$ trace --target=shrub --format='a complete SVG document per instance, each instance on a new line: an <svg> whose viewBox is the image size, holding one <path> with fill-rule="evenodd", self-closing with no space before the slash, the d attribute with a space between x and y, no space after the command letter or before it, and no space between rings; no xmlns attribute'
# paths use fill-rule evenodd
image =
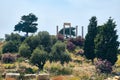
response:
<svg viewBox="0 0 120 80"><path fill-rule="evenodd" d="M18 45L17 47L18 44L12 41L8 41L7 43L3 45L2 50L3 53L9 53L7 52L13 53L18 51Z"/></svg>
<svg viewBox="0 0 120 80"><path fill-rule="evenodd" d="M64 62L68 62L67 63L71 60L71 58L69 54L65 52L65 44L60 41L58 41L54 46L53 44L52 51L50 54L50 60L51 62L54 61L56 62L59 61L62 63L60 64L64 64Z"/></svg>
<svg viewBox="0 0 120 80"><path fill-rule="evenodd" d="M38 68L36 67L28 67L30 68L25 68L25 73L28 74L33 74L37 72L38 70Z"/></svg>
<svg viewBox="0 0 120 80"><path fill-rule="evenodd" d="M48 64L47 64L44 66L46 70L50 71L50 73L53 73L55 75L67 75L72 74L72 69L70 67L66 67L62 66L59 62L55 63L56 62L52 62L48 67Z"/></svg>
<svg viewBox="0 0 120 80"><path fill-rule="evenodd" d="M78 38L72 38L68 40L77 46L82 47L84 44L84 39L80 36L76 37Z"/></svg>
<svg viewBox="0 0 120 80"><path fill-rule="evenodd" d="M17 41L21 42L21 36L18 34L10 33L12 34L5 34L5 40L8 41Z"/></svg>
<svg viewBox="0 0 120 80"><path fill-rule="evenodd" d="M72 74L72 69L68 67L64 67L58 71L58 75L62 75L60 74L64 75L68 75Z"/></svg>
<svg viewBox="0 0 120 80"><path fill-rule="evenodd" d="M74 51L76 46L71 42L69 40L67 44L67 49L70 51Z"/></svg>
<svg viewBox="0 0 120 80"><path fill-rule="evenodd" d="M33 68L26 68L25 71L26 74L33 74L34 73L32 69Z"/></svg>
<svg viewBox="0 0 120 80"><path fill-rule="evenodd" d="M112 66L111 62L110 62L106 60L98 59L99 60L95 63L96 69L97 71L103 73L111 73L112 71Z"/></svg>
<svg viewBox="0 0 120 80"><path fill-rule="evenodd" d="M4 68L7 69L14 69L16 67L15 64L4 64Z"/></svg>
<svg viewBox="0 0 120 80"><path fill-rule="evenodd" d="M51 42L53 46L57 41L57 37L53 35L51 37Z"/></svg>
<svg viewBox="0 0 120 80"><path fill-rule="evenodd" d="M19 47L19 53L22 57L29 58L31 57L31 53L30 48L27 44L27 43L23 44Z"/></svg>
<svg viewBox="0 0 120 80"><path fill-rule="evenodd" d="M33 66L32 69L34 73L38 72L39 68L35 66Z"/></svg>
<svg viewBox="0 0 120 80"><path fill-rule="evenodd" d="M57 36L58 40L63 41L64 41L64 36L62 34L58 34Z"/></svg>
<svg viewBox="0 0 120 80"><path fill-rule="evenodd" d="M2 62L6 63L10 63L15 62L15 56L13 54L7 53L2 55L2 60L1 58Z"/></svg>
<svg viewBox="0 0 120 80"><path fill-rule="evenodd" d="M25 58L21 57L16 60L19 62L21 62L25 60Z"/></svg>

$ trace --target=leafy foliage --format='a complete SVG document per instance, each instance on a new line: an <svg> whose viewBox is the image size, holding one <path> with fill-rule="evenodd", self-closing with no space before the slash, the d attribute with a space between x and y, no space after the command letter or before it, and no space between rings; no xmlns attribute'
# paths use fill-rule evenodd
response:
<svg viewBox="0 0 120 80"><path fill-rule="evenodd" d="M82 47L84 44L84 39L80 36L76 37L78 38L71 38L68 40L77 46Z"/></svg>
<svg viewBox="0 0 120 80"><path fill-rule="evenodd" d="M30 48L25 42L23 45L22 43L20 47L19 48L19 53L22 57L29 58L31 57L31 53Z"/></svg>
<svg viewBox="0 0 120 80"><path fill-rule="evenodd" d="M43 32L39 32L38 35L39 40L40 44L38 45L42 45L45 51L47 51L49 54L51 50L52 42L51 37L47 31L41 31Z"/></svg>
<svg viewBox="0 0 120 80"><path fill-rule="evenodd" d="M67 43L67 46L66 46L69 51L74 51L76 46L71 42L69 40Z"/></svg>
<svg viewBox="0 0 120 80"><path fill-rule="evenodd" d="M58 40L60 41L64 41L64 36L62 34L58 34L57 37Z"/></svg>
<svg viewBox="0 0 120 80"><path fill-rule="evenodd" d="M42 70L45 63L48 59L48 55L43 49L37 48L33 51L31 58L30 59L31 63L32 63L37 66L40 67L38 68Z"/></svg>
<svg viewBox="0 0 120 80"><path fill-rule="evenodd" d="M29 44L27 45L31 48L30 49L32 53L34 49L39 45L40 41L38 37L36 36L32 36L34 35L27 37L24 41L24 43Z"/></svg>
<svg viewBox="0 0 120 80"><path fill-rule="evenodd" d="M12 52L10 53L14 52L18 52L18 49L20 45L23 41L24 40L23 37L18 34L11 33L10 35L8 34L5 35L6 44L4 44L3 49L3 53Z"/></svg>
<svg viewBox="0 0 120 80"><path fill-rule="evenodd" d="M99 60L95 63L96 69L97 71L103 73L111 73L112 71L112 66L111 62L110 62L106 60L98 59Z"/></svg>
<svg viewBox="0 0 120 80"><path fill-rule="evenodd" d="M52 47L57 41L57 37L53 35L51 35L51 41Z"/></svg>
<svg viewBox="0 0 120 80"><path fill-rule="evenodd" d="M84 53L87 59L91 59L93 63L93 59L95 58L95 50L94 52L95 47L94 40L97 34L97 21L95 16L93 16L90 20L90 22L88 26L88 32L85 38L84 51Z"/></svg>
<svg viewBox="0 0 120 80"><path fill-rule="evenodd" d="M26 32L26 36L28 36L28 33L35 33L37 31L37 27L35 27L39 24L35 23L37 20L38 19L34 14L30 13L29 15L24 15L21 17L21 21L16 25L15 25L14 29L15 27L14 31L18 31L21 32L19 31Z"/></svg>
<svg viewBox="0 0 120 80"><path fill-rule="evenodd" d="M7 53L5 54L3 54L1 59L2 61L2 62L6 63L10 63L15 62L15 56L13 54Z"/></svg>
<svg viewBox="0 0 120 80"><path fill-rule="evenodd" d="M71 59L70 55L65 52L65 44L59 41L54 45L53 44L52 51L50 54L50 61L56 61L54 62L60 61L62 65L63 64L65 63L63 62L67 62L68 63Z"/></svg>
<svg viewBox="0 0 120 80"><path fill-rule="evenodd" d="M21 36L18 34L11 33L9 36L9 34L5 34L5 40L8 41L14 41L21 42Z"/></svg>
<svg viewBox="0 0 120 80"><path fill-rule="evenodd" d="M95 45L96 50L96 54L97 58L99 58L103 60L107 59L108 61L112 63L113 66L117 60L117 56L119 44L120 43L116 40L118 39L118 35L116 34L116 30L115 29L116 25L114 21L113 23L113 19L109 18L108 20L104 25L100 26L99 26L98 30L99 29L98 35L96 37L95 41L96 47Z"/></svg>
<svg viewBox="0 0 120 80"><path fill-rule="evenodd" d="M10 52L11 53L18 52L18 46L16 45L17 44L12 41L7 41L9 42L5 42L7 43L3 45L2 51L3 53L7 53Z"/></svg>

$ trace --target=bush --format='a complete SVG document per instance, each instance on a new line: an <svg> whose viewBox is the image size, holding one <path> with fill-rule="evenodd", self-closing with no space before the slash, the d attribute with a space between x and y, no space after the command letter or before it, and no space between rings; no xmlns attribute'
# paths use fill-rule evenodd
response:
<svg viewBox="0 0 120 80"><path fill-rule="evenodd" d="M4 64L4 68L7 69L14 69L16 67L15 64Z"/></svg>
<svg viewBox="0 0 120 80"><path fill-rule="evenodd" d="M53 44L52 51L50 54L50 60L51 62L54 61L56 62L59 61L62 63L60 64L64 64L64 62L68 62L67 63L71 60L71 58L69 54L65 52L65 44L60 41L58 41L54 46Z"/></svg>
<svg viewBox="0 0 120 80"><path fill-rule="evenodd" d="M63 41L64 41L64 36L62 34L58 34L57 36L58 40Z"/></svg>
<svg viewBox="0 0 120 80"><path fill-rule="evenodd" d="M26 74L33 74L34 73L32 69L33 68L26 68L25 71Z"/></svg>
<svg viewBox="0 0 120 80"><path fill-rule="evenodd" d="M84 39L80 36L76 37L78 38L70 38L72 39L68 40L77 46L82 47L84 44Z"/></svg>
<svg viewBox="0 0 120 80"><path fill-rule="evenodd" d="M8 41L17 41L21 42L21 36L18 34L11 33L9 36L9 34L5 34L5 40Z"/></svg>
<svg viewBox="0 0 120 80"><path fill-rule="evenodd" d="M22 57L29 58L31 57L31 53L30 48L27 44L28 43L26 43L22 44L19 48L19 53Z"/></svg>
<svg viewBox="0 0 120 80"><path fill-rule="evenodd" d="M10 63L15 62L15 56L13 54L7 53L2 55L2 60L1 58L2 62L6 63Z"/></svg>
<svg viewBox="0 0 120 80"><path fill-rule="evenodd" d="M60 74L64 75L68 75L72 74L72 69L68 67L63 67L62 69L58 71L58 75L62 75Z"/></svg>
<svg viewBox="0 0 120 80"><path fill-rule="evenodd" d="M99 60L95 63L96 69L97 71L103 73L111 73L112 71L112 66L111 62L110 62L106 60L105 60L97 59Z"/></svg>
<svg viewBox="0 0 120 80"><path fill-rule="evenodd" d="M25 58L21 57L16 59L18 60L16 61L20 62L25 61Z"/></svg>
<svg viewBox="0 0 120 80"><path fill-rule="evenodd" d="M55 63L56 62L53 62L49 65L48 66L49 63L44 66L46 70L47 70L51 73L55 75L68 75L72 74L72 69L70 67L66 67L62 66L59 62Z"/></svg>
<svg viewBox="0 0 120 80"><path fill-rule="evenodd" d="M71 42L69 40L67 44L67 49L70 51L74 51L76 46Z"/></svg>
<svg viewBox="0 0 120 80"><path fill-rule="evenodd" d="M39 68L35 66L33 66L32 69L34 73L38 72Z"/></svg>
<svg viewBox="0 0 120 80"><path fill-rule="evenodd" d="M18 51L18 45L17 47L18 44L12 41L8 41L7 43L3 45L2 50L3 53L9 53L7 52L13 53Z"/></svg>
<svg viewBox="0 0 120 80"><path fill-rule="evenodd" d="M53 35L51 37L51 42L53 46L57 41L57 37Z"/></svg>

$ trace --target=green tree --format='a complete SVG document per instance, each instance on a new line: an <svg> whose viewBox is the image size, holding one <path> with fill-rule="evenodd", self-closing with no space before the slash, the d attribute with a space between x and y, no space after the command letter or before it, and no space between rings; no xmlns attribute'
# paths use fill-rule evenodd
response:
<svg viewBox="0 0 120 80"><path fill-rule="evenodd" d="M37 38L39 37L35 35L35 36L32 35L28 37L24 40L24 43L27 43L29 46L32 53L34 49L38 46L39 46L40 42L39 38Z"/></svg>
<svg viewBox="0 0 120 80"><path fill-rule="evenodd" d="M45 51L47 51L49 54L51 52L52 42L51 37L47 31L43 31L38 33L39 42L40 44L38 45L42 45Z"/></svg>
<svg viewBox="0 0 120 80"><path fill-rule="evenodd" d="M13 50L13 53L15 51L15 52L18 52L18 49L22 42L24 41L22 39L23 37L18 34L16 34L17 33L5 34L5 40L7 42L7 46L10 47L9 49L11 48L12 49L12 47L14 48L17 48L15 50ZM11 43L12 45L8 45L9 44ZM12 45L14 45L13 47ZM6 45L6 44L5 45ZM10 51L11 52L11 51Z"/></svg>
<svg viewBox="0 0 120 80"><path fill-rule="evenodd" d="M115 30L116 24L113 20L114 19L109 18L108 21L104 24L105 25L99 26L98 30L99 29L98 33L96 37L95 42L96 46L95 44L96 54L97 58L99 58L103 60L107 59L108 61L112 63L113 66L117 60L117 56L119 44L120 43L116 40L118 39L118 35L115 33L118 31Z"/></svg>
<svg viewBox="0 0 120 80"><path fill-rule="evenodd" d="M69 28L65 28L65 35L67 39L70 35L70 31L69 33L70 28L69 26ZM73 36L74 38L75 34L75 28L73 27L71 27L71 36ZM63 36L64 28L62 28L59 32L59 34L62 34Z"/></svg>
<svg viewBox="0 0 120 80"><path fill-rule="evenodd" d="M57 37L55 35L51 35L51 44L54 45L57 41Z"/></svg>
<svg viewBox="0 0 120 80"><path fill-rule="evenodd" d="M92 63L95 57L95 50L94 52L95 47L94 40L96 36L97 32L97 20L95 16L93 16L90 20L90 22L88 26L88 32L85 38L84 49L84 53L87 59L91 59L92 61Z"/></svg>
<svg viewBox="0 0 120 80"><path fill-rule="evenodd" d="M22 57L29 58L31 57L31 52L30 48L27 43L25 43L21 44L21 46L19 48L19 53Z"/></svg>
<svg viewBox="0 0 120 80"><path fill-rule="evenodd" d="M35 23L38 19L34 14L30 13L29 15L23 15L20 22L16 25L15 25L14 29L15 27L14 31L18 31L21 32L19 31L26 32L26 36L28 36L28 33L35 33L37 31L37 27L35 27L39 24Z"/></svg>
<svg viewBox="0 0 120 80"><path fill-rule="evenodd" d="M43 70L44 65L48 59L48 55L47 52L44 51L44 50L37 47L33 52L31 58L30 59L31 63L37 66L39 66L37 67L41 70Z"/></svg>
<svg viewBox="0 0 120 80"><path fill-rule="evenodd" d="M21 36L18 34L11 33L9 36L9 34L5 34L5 40L7 41L11 41L9 40L14 41L21 42Z"/></svg>
<svg viewBox="0 0 120 80"><path fill-rule="evenodd" d="M9 41L5 43L2 48L2 52L5 53L10 53L8 52L13 53L18 52L18 47L13 41Z"/></svg>
<svg viewBox="0 0 120 80"><path fill-rule="evenodd" d="M53 60L55 62L60 61L63 66L64 62L68 62L67 63L71 60L71 58L69 54L65 52L65 44L60 41L56 42L55 45L53 45L52 50L52 52L50 54L50 59L51 63Z"/></svg>

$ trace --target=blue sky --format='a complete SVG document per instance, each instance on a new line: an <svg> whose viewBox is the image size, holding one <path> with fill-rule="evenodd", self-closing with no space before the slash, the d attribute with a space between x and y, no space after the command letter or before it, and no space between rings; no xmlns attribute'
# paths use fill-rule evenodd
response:
<svg viewBox="0 0 120 80"><path fill-rule="evenodd" d="M107 21L110 16L116 21L117 26L116 28L118 32L117 33L119 36L120 32L120 28L119 30L120 24L120 4L119 6L120 0L1 0L0 3L0 37L4 37L4 34L9 34L14 31L14 26L19 22L22 15L26 15L30 13L34 13L38 18L38 32L41 31L47 31L51 34L56 34L56 25L58 25L60 30L63 26L64 21L65 22L70 22L74 28L74 26L78 25L79 29L79 35L81 35L81 26L84 26L84 33L85 35L87 31L87 27L89 23L89 19L93 16L96 16L98 21L98 25L102 25L103 24ZM120 39L119 40L120 42Z"/></svg>

